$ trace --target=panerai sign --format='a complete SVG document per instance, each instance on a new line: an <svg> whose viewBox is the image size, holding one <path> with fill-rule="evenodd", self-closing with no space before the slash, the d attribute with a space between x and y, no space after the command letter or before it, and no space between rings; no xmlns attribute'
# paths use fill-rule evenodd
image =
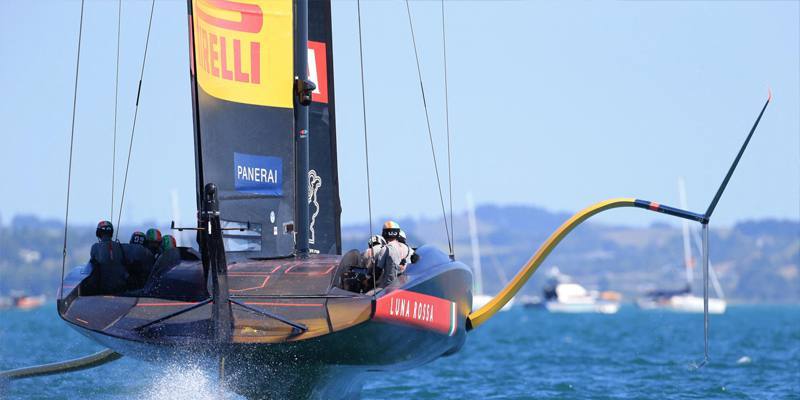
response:
<svg viewBox="0 0 800 400"><path fill-rule="evenodd" d="M234 166L235 188L237 191L270 196L282 196L282 159L277 157L253 155L240 153L234 153Z"/></svg>

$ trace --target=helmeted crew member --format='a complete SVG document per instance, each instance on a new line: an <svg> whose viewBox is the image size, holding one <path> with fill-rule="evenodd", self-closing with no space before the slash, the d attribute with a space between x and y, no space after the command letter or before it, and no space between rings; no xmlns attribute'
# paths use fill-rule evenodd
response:
<svg viewBox="0 0 800 400"><path fill-rule="evenodd" d="M121 246L118 242L112 240L114 229L112 223L104 220L99 222L96 229L96 236L99 240L91 247L90 254L90 262L92 266L92 271L83 288L90 294L115 294L123 292L126 288L126 284L128 276L125 266L125 259L123 250Z"/></svg>
<svg viewBox="0 0 800 400"><path fill-rule="evenodd" d="M147 247L156 258L160 255L161 251L162 241L162 236L161 231L155 228L147 229L146 236L145 247Z"/></svg>
<svg viewBox="0 0 800 400"><path fill-rule="evenodd" d="M393 221L388 221L383 225L382 234L387 243L378 255L378 268L383 268L383 275L381 278L381 284L387 285L393 282L398 275L402 274L405 270L413 250L404 243L399 240L401 231L400 225Z"/></svg>
<svg viewBox="0 0 800 400"><path fill-rule="evenodd" d="M415 251L412 247L407 244L407 238L405 232L401 229L399 234L398 241L403 244L407 246L409 251L407 257L405 257L405 263L403 269L404 272L406 264L416 263L419 259L419 255L417 255Z"/></svg>
<svg viewBox="0 0 800 400"><path fill-rule="evenodd" d="M171 235L163 235L161 242L161 253L156 260L153 266L152 270L145 286L145 292L149 294L157 294L164 275L173 268L180 264L181 260L180 250L177 248L175 238Z"/></svg>
<svg viewBox="0 0 800 400"><path fill-rule="evenodd" d="M369 273L372 275L377 273L376 277L380 276L380 271L375 271L375 267L377 263L379 254L387 242L381 235L374 235L369 238L367 249L362 254L362 259L361 264L368 269Z"/></svg>
<svg viewBox="0 0 800 400"><path fill-rule="evenodd" d="M407 244L407 238L405 233L402 229L399 231L398 240L399 241L404 244Z"/></svg>
<svg viewBox="0 0 800 400"><path fill-rule="evenodd" d="M135 231L131 236L129 243L130 244L137 244L143 246L146 244L146 234L140 231Z"/></svg>
<svg viewBox="0 0 800 400"><path fill-rule="evenodd" d="M122 245L127 261L127 269L129 276L127 288L130 290L140 289L144 287L151 272L155 259L153 253L145 246L146 242L146 236L144 232L137 231L132 234L130 239L130 243Z"/></svg>

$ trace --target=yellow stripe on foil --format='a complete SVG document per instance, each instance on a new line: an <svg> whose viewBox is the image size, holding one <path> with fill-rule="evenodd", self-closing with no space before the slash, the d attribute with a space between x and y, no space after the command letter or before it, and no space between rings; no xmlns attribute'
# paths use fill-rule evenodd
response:
<svg viewBox="0 0 800 400"><path fill-rule="evenodd" d="M588 218L605 210L622 207L634 207L635 199L631 198L618 198L600 202L588 207L577 213L564 223L546 240L507 286L496 296L484 306L468 315L469 326L474 329L484 323L496 313L501 310L504 305L513 298L543 261L568 233Z"/></svg>

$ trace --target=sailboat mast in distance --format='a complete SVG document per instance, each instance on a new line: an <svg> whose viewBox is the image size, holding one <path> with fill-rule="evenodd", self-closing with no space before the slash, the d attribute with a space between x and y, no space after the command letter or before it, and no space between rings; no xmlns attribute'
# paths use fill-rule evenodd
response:
<svg viewBox="0 0 800 400"><path fill-rule="evenodd" d="M710 280L715 291L716 296L720 299L724 300L725 296L714 267L712 263L709 258L708 264L709 274ZM697 230L691 230L693 240L694 238L695 249L702 252L702 240L700 234Z"/></svg>
<svg viewBox="0 0 800 400"><path fill-rule="evenodd" d="M682 218L682 233L684 257L684 262L686 277L690 290L693 284L693 272L694 262L692 255L690 240L690 229L688 220ZM686 196L685 183L684 178L680 176L678 183L680 207L685 210L688 209Z"/></svg>
<svg viewBox="0 0 800 400"><path fill-rule="evenodd" d="M475 212L475 207L471 193L467 193L466 202L467 200L469 230L472 255L472 263L474 275L474 295L479 295L483 294L482 281L482 270L480 256L480 247L477 229L477 222Z"/></svg>

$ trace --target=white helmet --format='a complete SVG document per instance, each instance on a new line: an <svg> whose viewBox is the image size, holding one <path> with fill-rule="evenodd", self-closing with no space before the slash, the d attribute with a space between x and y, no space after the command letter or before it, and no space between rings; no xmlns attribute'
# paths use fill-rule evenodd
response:
<svg viewBox="0 0 800 400"><path fill-rule="evenodd" d="M368 247L370 248L376 246L385 246L387 243L385 239L382 236L378 235L372 235L368 241Z"/></svg>

